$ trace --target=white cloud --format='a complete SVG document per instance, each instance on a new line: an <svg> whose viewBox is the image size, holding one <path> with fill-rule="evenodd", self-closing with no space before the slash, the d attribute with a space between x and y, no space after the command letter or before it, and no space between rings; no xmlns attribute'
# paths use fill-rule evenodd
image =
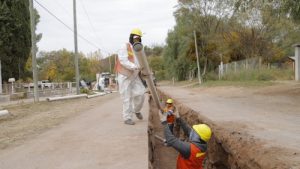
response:
<svg viewBox="0 0 300 169"><path fill-rule="evenodd" d="M159 44L163 44L167 35L168 30L173 28L175 21L173 15L177 1L175 0L166 1L158 0L101 0L77 0L77 8L78 30L79 34L83 36L90 41L99 46L104 53L112 53L118 50L124 43L128 41L128 37L131 29L136 27L141 28L145 35L143 41L145 45ZM48 51L66 48L69 50L74 50L73 33L62 25L35 3L35 6L38 10L41 17L37 31L42 33L43 37L38 45L40 50L44 50ZM73 28L73 21L72 10L73 0L37 0L68 25ZM92 46L80 38L78 39L79 50L85 53L97 50L94 46ZM82 4L85 8L95 29L93 29L86 15Z"/></svg>

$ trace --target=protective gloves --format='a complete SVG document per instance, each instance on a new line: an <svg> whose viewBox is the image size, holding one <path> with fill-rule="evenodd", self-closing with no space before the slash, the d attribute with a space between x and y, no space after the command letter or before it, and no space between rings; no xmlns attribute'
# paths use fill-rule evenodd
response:
<svg viewBox="0 0 300 169"><path fill-rule="evenodd" d="M158 111L158 113L160 120L162 123L166 121L167 121L167 114L162 112Z"/></svg>
<svg viewBox="0 0 300 169"><path fill-rule="evenodd" d="M142 70L144 69L139 69L139 75L141 79L145 80L148 75L149 74L147 74Z"/></svg>
<svg viewBox="0 0 300 169"><path fill-rule="evenodd" d="M173 115L174 111L173 113L173 110L169 110L167 113L167 116Z"/></svg>

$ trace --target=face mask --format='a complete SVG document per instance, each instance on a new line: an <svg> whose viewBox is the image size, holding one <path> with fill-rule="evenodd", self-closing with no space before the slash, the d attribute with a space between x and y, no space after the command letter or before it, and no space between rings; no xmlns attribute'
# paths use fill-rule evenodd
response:
<svg viewBox="0 0 300 169"><path fill-rule="evenodd" d="M142 41L141 37L137 35L131 34L129 38L129 42L133 45L134 43L139 42L141 43Z"/></svg>
<svg viewBox="0 0 300 169"><path fill-rule="evenodd" d="M193 131L195 130L193 130L190 132L189 139L190 141L194 140L192 139L195 138L197 134Z"/></svg>

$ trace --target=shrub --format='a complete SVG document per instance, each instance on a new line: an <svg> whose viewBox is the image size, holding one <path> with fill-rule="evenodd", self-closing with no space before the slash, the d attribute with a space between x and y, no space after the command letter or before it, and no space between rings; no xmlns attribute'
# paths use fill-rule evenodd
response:
<svg viewBox="0 0 300 169"><path fill-rule="evenodd" d="M210 80L214 80L212 81L217 80L219 79L218 74L217 74L213 72L211 72L207 73L204 77L202 77L204 81Z"/></svg>
<svg viewBox="0 0 300 169"><path fill-rule="evenodd" d="M222 80L229 81L262 81L281 80L292 80L294 76L294 74L293 76L294 71L290 69L256 69L254 70L244 70L237 72L231 72L225 73L223 77L222 76ZM208 80L217 80L218 78L218 74L214 73L208 73L205 78Z"/></svg>
<svg viewBox="0 0 300 169"><path fill-rule="evenodd" d="M81 88L80 91L80 93L91 94L91 91L85 88Z"/></svg>
<svg viewBox="0 0 300 169"><path fill-rule="evenodd" d="M275 78L270 74L260 74L257 76L257 80L262 81L266 81L275 80Z"/></svg>

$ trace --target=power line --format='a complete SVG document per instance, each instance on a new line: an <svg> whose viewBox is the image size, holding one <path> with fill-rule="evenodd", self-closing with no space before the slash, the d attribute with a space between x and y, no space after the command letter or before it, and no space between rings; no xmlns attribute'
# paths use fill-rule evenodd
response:
<svg viewBox="0 0 300 169"><path fill-rule="evenodd" d="M56 4L58 4L65 12L67 14L72 17L72 15L70 11L61 4L58 0L54 0Z"/></svg>
<svg viewBox="0 0 300 169"><path fill-rule="evenodd" d="M48 13L52 16L58 21L71 31L74 33L74 31L71 27L66 24L60 19L49 10L43 5L36 0L33 0ZM97 49L100 49L98 46L88 40L84 37L82 35L78 34L78 36L92 46L93 46Z"/></svg>
<svg viewBox="0 0 300 169"><path fill-rule="evenodd" d="M89 24L91 25L92 29L93 32L96 37L101 40L101 38L99 38L98 33L97 35L96 30L94 26L91 21L91 18L90 18L86 9L83 1L81 0L80 1L82 5L82 7L84 11L86 16L87 16ZM102 51L106 53L109 54L109 52L105 50Z"/></svg>
<svg viewBox="0 0 300 169"><path fill-rule="evenodd" d="M86 20L90 23L88 24L83 24L85 27L89 29L88 33L91 38L92 36L92 39L96 39L94 38L98 36L96 34L95 36L94 29L93 31L92 26L88 26L91 25L89 16L88 16L86 11L85 10L84 3L83 5L82 1L78 2L81 3L80 6L83 11L85 14L85 18L88 18L84 20ZM101 44L100 47L102 47Z"/></svg>
<svg viewBox="0 0 300 169"><path fill-rule="evenodd" d="M81 1L82 6L81 4L81 6L83 9L85 13L92 28L92 30L95 36L99 39L100 39L98 35L95 30L96 30L93 24L92 23L90 18L88 14L84 4L82 0ZM58 0L55 0L56 3L64 10L66 14L72 17L72 14L70 14L69 10L62 5ZM106 53L106 54L110 53L108 52L105 50L104 51L102 46L98 44L100 48L101 49L102 49L101 51ZM80 25L82 24L78 23L76 23Z"/></svg>
<svg viewBox="0 0 300 169"><path fill-rule="evenodd" d="M89 24L90 24L95 35L96 36L98 37L96 38L100 38L97 36L97 34L94 27L88 14L84 4L82 0L80 0L80 1L82 5L82 7L84 11L86 16L87 16Z"/></svg>

